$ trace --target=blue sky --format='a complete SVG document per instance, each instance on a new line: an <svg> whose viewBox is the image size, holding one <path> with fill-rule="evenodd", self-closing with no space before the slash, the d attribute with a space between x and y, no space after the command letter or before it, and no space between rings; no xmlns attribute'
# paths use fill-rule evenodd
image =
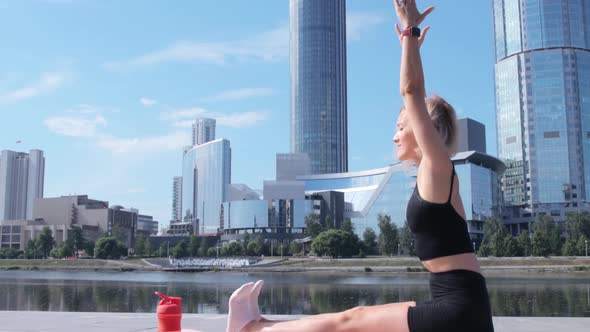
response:
<svg viewBox="0 0 590 332"><path fill-rule="evenodd" d="M0 66L0 149L23 151L42 149L46 154L45 197L81 194L127 207L134 207L167 225L171 215L172 177L181 174L182 146L190 144L190 121L199 116L217 117L217 136L230 139L232 147L232 182L246 184L255 189L262 189L262 180L275 178L275 153L289 152L289 0L141 1L87 0L0 0L0 37L2 48ZM399 95L399 45L393 27L395 21L392 0L347 0L349 167L351 171L383 167L395 160L392 141L395 121L401 102ZM486 124L488 153L496 155L493 75L494 53L491 1L455 0L417 1L421 8L431 4L437 7L425 23L432 26L422 50L428 93L440 94L456 107L459 117L470 117Z"/></svg>

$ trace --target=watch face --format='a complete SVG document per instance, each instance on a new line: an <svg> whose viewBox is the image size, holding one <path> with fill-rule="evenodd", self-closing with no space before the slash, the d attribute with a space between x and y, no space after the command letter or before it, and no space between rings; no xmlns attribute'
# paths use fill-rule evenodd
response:
<svg viewBox="0 0 590 332"><path fill-rule="evenodd" d="M416 27L412 27L411 30L411 35L416 37L420 37L421 32L420 28Z"/></svg>

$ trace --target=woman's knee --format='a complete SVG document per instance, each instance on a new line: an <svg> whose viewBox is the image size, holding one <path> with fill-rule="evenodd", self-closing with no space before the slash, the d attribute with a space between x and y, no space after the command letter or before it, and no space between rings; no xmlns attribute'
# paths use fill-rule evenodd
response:
<svg viewBox="0 0 590 332"><path fill-rule="evenodd" d="M338 315L338 319L336 319L334 323L338 328L339 331L354 331L354 326L358 325L358 322L363 320L367 313L370 307L362 306L357 306L357 307L347 310L343 312Z"/></svg>

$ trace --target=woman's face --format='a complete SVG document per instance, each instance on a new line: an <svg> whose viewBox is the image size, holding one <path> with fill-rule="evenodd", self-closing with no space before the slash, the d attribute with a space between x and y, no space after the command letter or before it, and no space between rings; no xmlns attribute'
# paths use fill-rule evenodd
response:
<svg viewBox="0 0 590 332"><path fill-rule="evenodd" d="M414 135L412 129L409 124L405 109L399 113L396 129L397 128L393 141L396 147L396 151L397 159L400 161L408 160L412 161L416 161L418 158L418 146Z"/></svg>

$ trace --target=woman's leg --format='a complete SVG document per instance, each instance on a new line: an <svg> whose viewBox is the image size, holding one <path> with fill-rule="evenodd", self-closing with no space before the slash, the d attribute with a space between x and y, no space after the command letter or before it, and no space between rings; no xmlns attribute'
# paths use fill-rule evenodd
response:
<svg viewBox="0 0 590 332"><path fill-rule="evenodd" d="M381 332L409 332L407 317L408 307L415 306L415 302L404 302L402 303L387 304L374 306L364 306L358 307L339 313L332 313L306 317L298 320L286 321L270 321L266 320L252 321L245 326L241 331L250 332L297 332L301 331L312 332L322 332L326 331L337 332L360 332L364 331Z"/></svg>

